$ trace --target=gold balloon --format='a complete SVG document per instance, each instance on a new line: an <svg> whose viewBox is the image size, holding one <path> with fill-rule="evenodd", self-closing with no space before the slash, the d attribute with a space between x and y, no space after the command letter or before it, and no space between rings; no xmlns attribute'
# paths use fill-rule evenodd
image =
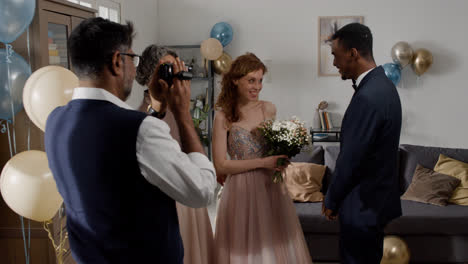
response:
<svg viewBox="0 0 468 264"><path fill-rule="evenodd" d="M217 59L213 61L213 64L215 73L220 74L220 75L228 72L230 67L232 63L232 57L228 54L226 52L222 52L224 53Z"/></svg>
<svg viewBox="0 0 468 264"><path fill-rule="evenodd" d="M405 241L400 238L396 236L385 236L384 241L383 252L383 256L380 264L408 264L410 259L410 254L409 249Z"/></svg>
<svg viewBox="0 0 468 264"><path fill-rule="evenodd" d="M401 68L403 68L412 62L413 58L413 53L414 53L412 49L408 43L403 41L399 41L401 42L398 42L392 47L391 54L393 62L396 63L400 64Z"/></svg>
<svg viewBox="0 0 468 264"><path fill-rule="evenodd" d="M415 51L413 61L412 67L415 73L419 76L420 76L424 73L429 69L433 62L433 57L430 51L429 51L425 49L419 49Z"/></svg>

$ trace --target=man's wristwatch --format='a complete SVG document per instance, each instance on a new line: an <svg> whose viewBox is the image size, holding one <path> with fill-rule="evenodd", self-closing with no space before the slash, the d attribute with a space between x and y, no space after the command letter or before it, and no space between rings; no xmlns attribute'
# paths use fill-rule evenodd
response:
<svg viewBox="0 0 468 264"><path fill-rule="evenodd" d="M154 109L153 109L151 105L148 105L147 112L150 115L159 119L161 119L165 117L166 113L167 112L159 112Z"/></svg>

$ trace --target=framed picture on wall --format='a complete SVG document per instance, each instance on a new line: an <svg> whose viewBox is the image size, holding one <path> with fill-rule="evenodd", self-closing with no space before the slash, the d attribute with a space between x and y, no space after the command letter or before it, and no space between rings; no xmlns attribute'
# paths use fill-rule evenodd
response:
<svg viewBox="0 0 468 264"><path fill-rule="evenodd" d="M333 65L333 56L331 53L331 43L330 39L333 34L342 27L350 23L363 23L364 17L362 16L328 16L326 17L319 17L319 29L318 62L318 71L319 76L339 76L339 72Z"/></svg>

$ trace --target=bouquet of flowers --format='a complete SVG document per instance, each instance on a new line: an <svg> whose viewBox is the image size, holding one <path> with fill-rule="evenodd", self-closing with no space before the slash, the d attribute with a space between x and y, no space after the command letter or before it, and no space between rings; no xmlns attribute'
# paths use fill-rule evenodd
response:
<svg viewBox="0 0 468 264"><path fill-rule="evenodd" d="M294 117L290 120L285 120L281 121L275 120L269 120L262 122L259 128L268 145L268 150L265 154L266 156L277 155L286 155L290 158L299 153L303 147L307 145L310 141L310 136L303 122L301 122L298 118ZM276 171L273 176L273 183L282 182L283 180L281 173L282 172ZM278 159L277 164L279 166L285 165L286 159Z"/></svg>

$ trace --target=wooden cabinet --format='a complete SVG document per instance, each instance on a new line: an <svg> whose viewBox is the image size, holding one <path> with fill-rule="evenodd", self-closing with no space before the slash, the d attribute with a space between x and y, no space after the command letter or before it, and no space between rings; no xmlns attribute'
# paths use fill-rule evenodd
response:
<svg viewBox="0 0 468 264"><path fill-rule="evenodd" d="M29 39L26 31L12 44L13 50L31 64L32 71L47 65L56 64L70 69L70 63L67 44L66 42L73 28L86 18L94 17L97 11L93 9L88 8L62 0L37 0L35 15L29 29ZM9 208L0 195L0 263L25 263L24 248L20 217ZM18 153L28 149L28 142L30 142L30 149L44 150L43 137L43 132L33 124L22 109L15 117L15 128L17 151ZM43 223L31 221L31 247L30 263L56 263L55 253L47 233L43 228ZM0 133L0 164L2 168L10 158L7 133ZM74 263L67 253L64 263ZM55 224L53 229L57 234L60 228L58 224ZM56 217L54 223L58 222Z"/></svg>
<svg viewBox="0 0 468 264"><path fill-rule="evenodd" d="M36 15L31 26L33 42L39 44L34 47L35 68L39 68L48 65L60 65L70 69L70 62L68 54L68 49L66 41L74 28L85 19L91 17L95 17L96 10L85 7L62 0L39 0L36 11ZM58 54L54 54L56 51Z"/></svg>

